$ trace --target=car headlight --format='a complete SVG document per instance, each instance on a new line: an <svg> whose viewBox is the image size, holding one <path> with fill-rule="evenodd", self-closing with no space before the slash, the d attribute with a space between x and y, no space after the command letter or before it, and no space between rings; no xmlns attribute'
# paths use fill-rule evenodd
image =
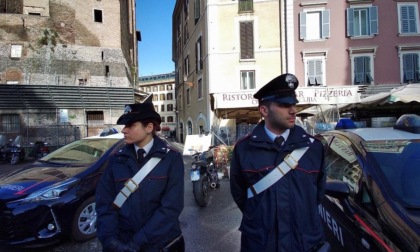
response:
<svg viewBox="0 0 420 252"><path fill-rule="evenodd" d="M21 204L38 202L46 200L52 200L57 199L62 196L63 192L67 191L70 187L76 183L79 179L74 178L70 178L70 179L56 183L40 190L33 193L29 195L25 198L21 200Z"/></svg>

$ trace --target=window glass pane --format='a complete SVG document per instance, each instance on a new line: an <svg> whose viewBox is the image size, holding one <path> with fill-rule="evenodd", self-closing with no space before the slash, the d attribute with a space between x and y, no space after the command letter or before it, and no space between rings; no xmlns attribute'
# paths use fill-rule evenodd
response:
<svg viewBox="0 0 420 252"><path fill-rule="evenodd" d="M366 9L355 9L354 12L354 36L364 36L369 35L369 27L368 10Z"/></svg>
<svg viewBox="0 0 420 252"><path fill-rule="evenodd" d="M203 96L203 90L202 79L199 79L198 82L198 86L197 84L198 88L197 88L198 90L198 98L202 98Z"/></svg>
<svg viewBox="0 0 420 252"><path fill-rule="evenodd" d="M19 115L15 114L5 114L1 115L1 124L0 131L7 132L19 132L20 130L20 120Z"/></svg>
<svg viewBox="0 0 420 252"><path fill-rule="evenodd" d="M354 66L353 64L354 70L354 84L370 84L373 80L373 78L371 74L371 68L370 64L371 60L370 61L370 56L360 56L354 58Z"/></svg>
<svg viewBox="0 0 420 252"><path fill-rule="evenodd" d="M22 53L22 45L12 45L11 50L11 57L14 58L20 58Z"/></svg>
<svg viewBox="0 0 420 252"><path fill-rule="evenodd" d="M318 12L307 12L307 17L306 15L307 20L306 39L310 40L319 39L321 38L321 21L320 23L321 17L321 12L317 11Z"/></svg>
<svg viewBox="0 0 420 252"><path fill-rule="evenodd" d="M333 179L340 180L345 182L349 185L351 190L357 193L359 181L362 175L362 171L355 154L351 147L346 140L335 137L329 147L325 162L326 164L326 169L327 177Z"/></svg>
<svg viewBox="0 0 420 252"><path fill-rule="evenodd" d="M239 12L242 12L253 11L253 0L239 0L238 3Z"/></svg>
<svg viewBox="0 0 420 252"><path fill-rule="evenodd" d="M255 89L255 72L253 71L241 71L241 89Z"/></svg>

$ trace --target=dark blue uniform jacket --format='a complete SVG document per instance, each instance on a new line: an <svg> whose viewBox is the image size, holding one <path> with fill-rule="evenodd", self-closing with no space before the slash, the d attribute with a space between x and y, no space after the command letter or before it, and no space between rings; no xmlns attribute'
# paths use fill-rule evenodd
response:
<svg viewBox="0 0 420 252"><path fill-rule="evenodd" d="M178 219L183 208L184 198L184 167L182 157L180 153L169 148L163 140L155 136L153 145L142 164L138 164L133 145L125 145L121 150L110 157L109 164L98 184L96 193L97 229L97 236L105 248L112 238L118 238L125 243L134 237L134 241L143 249L150 251L156 251L181 234L180 224ZM139 187L125 202L119 210L113 206L113 201L127 180L133 177L138 171L150 158L155 156L163 158L148 175L144 178Z"/></svg>
<svg viewBox="0 0 420 252"><path fill-rule="evenodd" d="M235 145L234 151L231 162L230 177L232 195L243 215L242 221L239 229L242 233L241 251L309 251L316 245L324 240L324 234L321 219L317 209L324 192L325 178L323 167L324 150L321 142L315 139L298 126L293 127L287 140L281 149L275 146L264 130L264 120L250 134ZM291 152L295 149L308 146L310 147L299 161L297 167L289 172L268 189L251 198L247 199L247 188L258 181L271 171L281 162L284 155ZM311 137L314 141L310 142Z"/></svg>

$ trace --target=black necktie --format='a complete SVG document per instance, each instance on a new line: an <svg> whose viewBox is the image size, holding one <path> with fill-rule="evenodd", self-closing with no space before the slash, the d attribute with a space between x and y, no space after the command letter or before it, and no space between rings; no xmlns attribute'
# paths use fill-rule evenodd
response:
<svg viewBox="0 0 420 252"><path fill-rule="evenodd" d="M277 145L280 149L284 141L284 137L282 136L277 136L274 140L274 141Z"/></svg>
<svg viewBox="0 0 420 252"><path fill-rule="evenodd" d="M144 158L145 150L143 149L138 149L137 152L137 159L139 164L142 163L142 162Z"/></svg>

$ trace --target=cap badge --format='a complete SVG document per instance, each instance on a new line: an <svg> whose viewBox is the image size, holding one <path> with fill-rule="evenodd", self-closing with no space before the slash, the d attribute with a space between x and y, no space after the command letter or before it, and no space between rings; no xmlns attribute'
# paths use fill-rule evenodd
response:
<svg viewBox="0 0 420 252"><path fill-rule="evenodd" d="M296 82L297 84L297 79L294 75L288 74L287 74L285 78L285 80L288 84L288 87L292 89L294 88L295 84Z"/></svg>
<svg viewBox="0 0 420 252"><path fill-rule="evenodd" d="M132 113L130 112L132 112L132 108L128 105L126 107L125 105L124 114Z"/></svg>

